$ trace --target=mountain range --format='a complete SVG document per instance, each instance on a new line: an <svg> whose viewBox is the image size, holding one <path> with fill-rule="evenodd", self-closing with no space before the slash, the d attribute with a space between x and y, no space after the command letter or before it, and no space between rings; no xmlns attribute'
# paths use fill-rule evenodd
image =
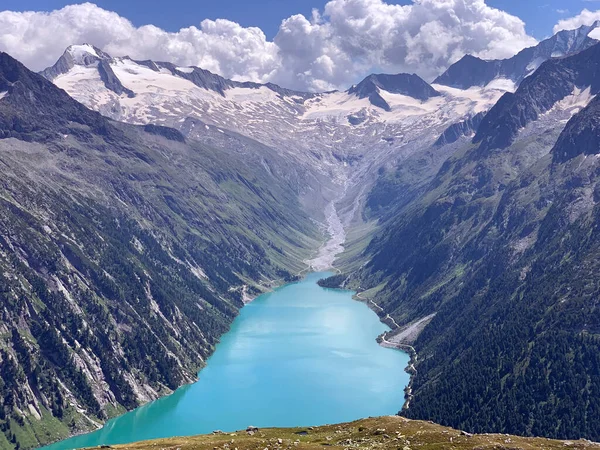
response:
<svg viewBox="0 0 600 450"><path fill-rule="evenodd" d="M407 402L401 414L475 432L497 432L574 439L600 439L600 322L597 279L600 152L598 82L600 46L594 38L599 23L559 34L504 61L484 61L467 55L430 84L415 74L373 74L343 92L302 93L272 85L228 80L200 68L111 56L88 43L69 47L55 65L36 75L5 53L0 55L0 144L2 183L0 190L0 293L4 305L1 324L0 447L31 447L95 427L104 420L189 382L246 301L276 284L292 280L308 266L320 268L314 260L328 226L341 222L349 239L335 266L343 273L328 284L356 289L394 330L385 339L413 347L418 356Z"/></svg>
<svg viewBox="0 0 600 450"><path fill-rule="evenodd" d="M597 31L600 26L600 22L596 21L590 26L585 25L576 30L563 30L551 37L540 42L537 46L524 49L511 58L500 60L485 60L471 55L467 55L447 69L443 74L436 78L435 82L449 86L465 89L475 86L483 86L495 79L500 78L509 79L518 85L526 78L535 72L542 63L552 58L557 58L576 53L597 43L600 36Z"/></svg>

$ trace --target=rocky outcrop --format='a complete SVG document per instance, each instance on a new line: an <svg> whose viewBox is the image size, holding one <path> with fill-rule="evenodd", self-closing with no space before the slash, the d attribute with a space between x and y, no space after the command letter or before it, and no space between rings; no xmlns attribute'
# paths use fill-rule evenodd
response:
<svg viewBox="0 0 600 450"><path fill-rule="evenodd" d="M596 155L600 154L600 98L596 97L588 106L574 116L567 124L556 143L551 152L554 163L563 163L580 155Z"/></svg>
<svg viewBox="0 0 600 450"><path fill-rule="evenodd" d="M574 92L576 88L581 90L589 88L591 96L597 94L600 89L600 43L572 56L560 59L553 59L546 62L531 76L526 78L514 94L510 93L505 94L483 119L473 142L479 143L482 150L499 149L505 148L513 142L519 130L536 120L542 114L548 111L558 102Z"/></svg>
<svg viewBox="0 0 600 450"><path fill-rule="evenodd" d="M371 104L388 111L392 108L389 105L381 95L381 90L394 94L406 95L421 101L425 101L433 97L442 95L421 78L415 74L398 74L394 75L382 74L372 74L356 85L351 88L346 92L352 95L356 95L359 99L368 98Z"/></svg>
<svg viewBox="0 0 600 450"><path fill-rule="evenodd" d="M456 142L462 137L471 136L476 132L485 115L484 111L477 114L462 121L448 127L438 139L434 145L439 146L447 145Z"/></svg>

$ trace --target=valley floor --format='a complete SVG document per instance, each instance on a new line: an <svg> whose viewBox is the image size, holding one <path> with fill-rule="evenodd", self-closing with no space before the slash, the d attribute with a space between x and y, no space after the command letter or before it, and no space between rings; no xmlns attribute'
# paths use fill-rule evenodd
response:
<svg viewBox="0 0 600 450"><path fill-rule="evenodd" d="M455 449L501 450L554 449L600 449L600 444L584 440L574 441L561 441L542 438L528 438L493 434L473 435L427 422L410 420L397 416L364 419L350 423L317 427L280 429L262 429L255 432L240 431L233 433L222 433L217 431L210 435L174 438L143 442L106 448L126 450L158 449L189 450L196 449L219 450L266 450L339 448L376 449L393 449L408 450L417 448L426 450Z"/></svg>
<svg viewBox="0 0 600 450"><path fill-rule="evenodd" d="M319 250L317 255L314 259L307 261L308 266L316 272L330 270L338 254L342 253L344 249L343 245L346 239L346 234L344 226L337 212L335 201L327 205L325 212L327 223L327 229L328 239Z"/></svg>

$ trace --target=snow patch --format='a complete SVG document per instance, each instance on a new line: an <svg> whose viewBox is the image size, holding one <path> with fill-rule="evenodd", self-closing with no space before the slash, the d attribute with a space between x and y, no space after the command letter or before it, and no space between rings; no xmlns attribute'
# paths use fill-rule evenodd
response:
<svg viewBox="0 0 600 450"><path fill-rule="evenodd" d="M301 119L308 120L314 120L329 117L333 117L344 118L351 113L365 108L370 109L372 106L368 99L362 99L344 92L335 92L330 94L321 96L311 100L306 103L307 109Z"/></svg>
<svg viewBox="0 0 600 450"><path fill-rule="evenodd" d="M555 104L551 111L569 111L573 114L577 113L588 105L595 96L591 94L591 86L583 89L575 87L571 94Z"/></svg>
<svg viewBox="0 0 600 450"><path fill-rule="evenodd" d="M194 70L194 68L192 67L176 67L176 70L183 73L188 73L188 74L193 72Z"/></svg>
<svg viewBox="0 0 600 450"><path fill-rule="evenodd" d="M0 100L2 100L8 93L8 91L2 91L4 92L0 92Z"/></svg>
<svg viewBox="0 0 600 450"><path fill-rule="evenodd" d="M489 110L500 98L504 93L513 91L502 89L513 87L508 83L499 82L495 84L493 80L491 83L484 87L472 87L465 90L436 84L432 85L437 91L443 94L446 99L450 104L448 106L454 108L454 114L462 116L472 115Z"/></svg>
<svg viewBox="0 0 600 450"><path fill-rule="evenodd" d="M516 86L515 82L509 79L502 78L498 78L493 80L487 85L485 86L484 90L498 90L506 92L516 92Z"/></svg>
<svg viewBox="0 0 600 450"><path fill-rule="evenodd" d="M58 87L68 92L74 98L79 101L96 110L101 109L102 105L107 105L112 103L118 96L114 93L106 88L96 67L94 66L88 66L76 65L68 73L60 75L53 80L54 84Z"/></svg>
<svg viewBox="0 0 600 450"><path fill-rule="evenodd" d="M250 102L257 103L276 102L280 101L278 95L272 90L264 86L257 88L245 88L237 87L225 90L226 98L237 103L246 103Z"/></svg>
<svg viewBox="0 0 600 450"><path fill-rule="evenodd" d="M157 72L145 66L138 64L131 60L122 58L114 61L111 66L115 74L124 86L137 94L144 94L146 93L155 94L159 93L167 96L176 97L182 92L189 92L198 88L192 82L180 77L175 76L168 70Z"/></svg>
<svg viewBox="0 0 600 450"><path fill-rule="evenodd" d="M587 36L593 39L600 40L600 28L595 28L595 29L591 31Z"/></svg>
<svg viewBox="0 0 600 450"><path fill-rule="evenodd" d="M526 73L525 77L527 77L531 75L540 67L542 63L546 61L546 59L541 57L539 57L530 62L526 68ZM551 56L554 57L554 54Z"/></svg>
<svg viewBox="0 0 600 450"><path fill-rule="evenodd" d="M69 47L68 51L73 60L75 64L80 65L84 64L84 56L89 55L99 58L99 56L93 46L86 44L81 45L73 45Z"/></svg>

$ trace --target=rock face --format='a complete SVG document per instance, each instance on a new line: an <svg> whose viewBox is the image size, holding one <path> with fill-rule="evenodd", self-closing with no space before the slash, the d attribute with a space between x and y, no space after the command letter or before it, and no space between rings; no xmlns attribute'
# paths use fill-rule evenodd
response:
<svg viewBox="0 0 600 450"><path fill-rule="evenodd" d="M467 55L449 68L433 82L435 83L462 89L466 89L476 86L484 86L496 79L506 79L511 80L518 85L528 76L532 74L543 62L552 58L567 56L588 48L599 41L588 36L600 26L600 22L596 22L590 26L583 26L576 30L564 30L532 47L523 50L513 57L505 60L491 60L487 61L473 56Z"/></svg>
<svg viewBox="0 0 600 450"><path fill-rule="evenodd" d="M66 93L56 88L52 83L40 76L31 72L7 54L0 52L0 92L4 92L0 114L0 137L5 138L12 137L27 140L41 141L67 133L73 123L89 127L99 134L105 135L116 131L106 118L76 102Z"/></svg>
<svg viewBox="0 0 600 450"><path fill-rule="evenodd" d="M442 135L438 139L435 144L437 146L441 146L453 143L460 139L461 137L474 135L482 121L485 115L484 111L472 116L465 120L452 125L446 129Z"/></svg>
<svg viewBox="0 0 600 450"><path fill-rule="evenodd" d="M372 74L366 78L357 85L348 90L349 94L356 95L359 99L368 98L373 105L388 111L392 109L390 106L380 94L381 90L394 94L399 94L411 97L421 101L425 101L433 97L442 95L417 75L413 74L398 74L394 75L378 74Z"/></svg>
<svg viewBox="0 0 600 450"><path fill-rule="evenodd" d="M588 106L574 116L567 124L556 143L551 152L554 163L564 163L580 155L596 155L600 154L600 97L595 97Z"/></svg>
<svg viewBox="0 0 600 450"><path fill-rule="evenodd" d="M480 144L480 148L485 150L506 148L513 142L519 131L555 106L559 101L588 89L591 96L596 95L600 89L600 66L594 62L600 60L600 43L567 58L548 60L533 75L525 79L514 94L506 93L482 120L473 142Z"/></svg>
<svg viewBox="0 0 600 450"><path fill-rule="evenodd" d="M185 142L185 138L183 134L179 131L175 129L168 127L161 126L150 124L144 125L144 131L151 134L159 135L169 140L181 142Z"/></svg>

